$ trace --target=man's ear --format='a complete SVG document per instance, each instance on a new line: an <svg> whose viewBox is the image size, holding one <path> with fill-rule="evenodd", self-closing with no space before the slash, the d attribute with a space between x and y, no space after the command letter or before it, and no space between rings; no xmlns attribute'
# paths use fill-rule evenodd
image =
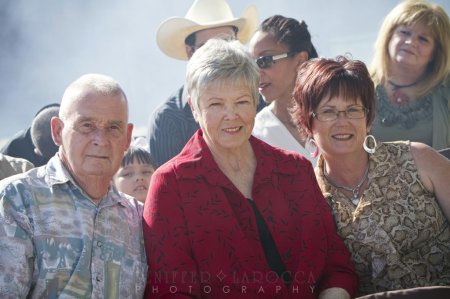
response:
<svg viewBox="0 0 450 299"><path fill-rule="evenodd" d="M64 127L64 124L60 118L56 116L53 116L50 121L52 138L54 142L57 146L61 146L62 144L62 131Z"/></svg>
<svg viewBox="0 0 450 299"><path fill-rule="evenodd" d="M192 46L185 44L185 49L188 59L190 59L194 53L194 48Z"/></svg>
<svg viewBox="0 0 450 299"><path fill-rule="evenodd" d="M129 147L131 143L132 139L132 135L134 127L134 125L130 123L128 123L127 126L126 131L127 129L127 136L126 147L125 151L128 150Z"/></svg>

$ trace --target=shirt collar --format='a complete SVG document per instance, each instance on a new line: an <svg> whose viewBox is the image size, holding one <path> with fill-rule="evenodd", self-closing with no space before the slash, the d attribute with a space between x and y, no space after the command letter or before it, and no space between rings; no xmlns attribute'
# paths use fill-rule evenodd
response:
<svg viewBox="0 0 450 299"><path fill-rule="evenodd" d="M49 186L59 185L64 184L68 184L71 188L75 188L79 190L84 195L89 198L89 197L84 191L75 181L72 176L69 172L60 158L58 153L55 156L51 158L45 167L47 175L46 176L48 180L47 182ZM109 188L107 194L103 198L99 206L108 206L116 204L119 204L123 206L127 206L126 202L128 199L121 195L114 186L111 179Z"/></svg>
<svg viewBox="0 0 450 299"><path fill-rule="evenodd" d="M179 155L172 161L175 165L177 179L195 179L202 175L208 183L212 185L220 185L231 188L232 184L220 169L215 161L209 148L203 138L203 133L200 128L189 141ZM254 182L257 184L263 183L272 182L274 173L290 175L294 175L301 171L293 161L293 155L286 155L287 151L279 150L283 153L277 157L278 151L255 137L251 136L249 140L254 151L257 161L257 165Z"/></svg>

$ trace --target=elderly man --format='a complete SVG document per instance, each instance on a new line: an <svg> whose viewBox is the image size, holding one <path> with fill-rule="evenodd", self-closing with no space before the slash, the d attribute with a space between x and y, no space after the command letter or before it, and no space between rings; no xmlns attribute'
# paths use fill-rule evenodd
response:
<svg viewBox="0 0 450 299"><path fill-rule="evenodd" d="M184 18L180 17L172 17L164 21L159 27L157 34L157 44L164 53L170 57L181 60L189 60L195 51L210 39L216 37L222 37L226 39L237 39L243 43L247 42L255 31L258 24L257 12L255 6L249 6L239 19L234 17L230 8L225 0L195 0ZM187 102L187 95L183 85L153 112L150 118L148 135L150 152L155 161L157 167L161 165L179 153L191 136L196 132L199 127L193 117L190 107ZM265 105L261 100L260 107Z"/></svg>
<svg viewBox="0 0 450 299"><path fill-rule="evenodd" d="M141 214L142 208L137 201L118 192L112 187L111 180L120 165L123 155L130 143L133 125L128 123L128 106L126 97L120 86L112 78L101 75L93 74L83 76L71 84L64 93L58 117L51 118L52 137L60 150L46 165L1 181L0 188L0 298L141 298L144 290L146 274L146 262L142 236Z"/></svg>

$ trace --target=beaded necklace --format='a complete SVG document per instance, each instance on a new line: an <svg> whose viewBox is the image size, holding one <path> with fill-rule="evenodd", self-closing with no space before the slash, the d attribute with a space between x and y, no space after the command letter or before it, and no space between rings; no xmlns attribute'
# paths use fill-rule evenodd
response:
<svg viewBox="0 0 450 299"><path fill-rule="evenodd" d="M432 98L431 93L426 96L415 101L404 107L400 107L392 102L388 97L386 90L381 84L376 87L377 104L376 111L376 122L378 122L384 126L390 126L397 125L405 129L409 129L415 126L418 121L431 121L433 113L432 112Z"/></svg>
<svg viewBox="0 0 450 299"><path fill-rule="evenodd" d="M410 84L405 85L401 85L397 84L390 80L388 80L388 83L393 86L395 90L398 89L403 88L407 88L415 85L419 83L422 80L419 80Z"/></svg>
<svg viewBox="0 0 450 299"><path fill-rule="evenodd" d="M393 94L389 97L390 101L401 107L406 106L409 104L410 100L409 96L402 92L400 89L405 88L411 87L416 85L422 80L420 79L412 83L404 85L401 85L397 84L390 80L386 81L393 86Z"/></svg>

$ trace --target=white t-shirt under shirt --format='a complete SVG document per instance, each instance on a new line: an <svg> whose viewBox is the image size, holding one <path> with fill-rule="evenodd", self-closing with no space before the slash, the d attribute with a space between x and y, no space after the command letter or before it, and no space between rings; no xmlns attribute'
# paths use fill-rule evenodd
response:
<svg viewBox="0 0 450 299"><path fill-rule="evenodd" d="M313 167L316 165L317 158L312 158L309 153L295 138L289 131L281 121L275 116L271 110L270 106L265 106L256 116L255 121L255 125L253 130L252 135L260 139L273 146L292 151L299 153L309 160L312 163Z"/></svg>

